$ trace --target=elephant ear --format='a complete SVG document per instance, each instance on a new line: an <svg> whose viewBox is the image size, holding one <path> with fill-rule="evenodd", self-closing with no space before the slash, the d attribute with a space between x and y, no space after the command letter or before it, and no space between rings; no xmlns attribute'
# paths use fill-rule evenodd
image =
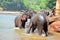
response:
<svg viewBox="0 0 60 40"><path fill-rule="evenodd" d="M44 10L44 13L48 16L50 14L48 10Z"/></svg>

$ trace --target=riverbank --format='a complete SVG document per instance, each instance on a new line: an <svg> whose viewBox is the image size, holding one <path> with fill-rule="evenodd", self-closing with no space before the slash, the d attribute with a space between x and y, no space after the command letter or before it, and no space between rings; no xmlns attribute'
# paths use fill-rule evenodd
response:
<svg viewBox="0 0 60 40"><path fill-rule="evenodd" d="M20 15L23 14L19 11L0 11L0 14L7 14L16 15Z"/></svg>

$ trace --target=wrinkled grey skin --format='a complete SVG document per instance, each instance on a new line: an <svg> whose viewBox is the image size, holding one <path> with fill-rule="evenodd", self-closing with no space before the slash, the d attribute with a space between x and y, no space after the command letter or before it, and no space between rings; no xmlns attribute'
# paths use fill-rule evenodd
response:
<svg viewBox="0 0 60 40"><path fill-rule="evenodd" d="M33 33L36 28L37 28L40 35L42 34L42 31L43 29L47 37L48 35L48 23L49 25L47 17L48 16L44 13L49 13L45 11L41 11L35 15L31 18L29 28L27 32L28 33L30 33L31 29Z"/></svg>

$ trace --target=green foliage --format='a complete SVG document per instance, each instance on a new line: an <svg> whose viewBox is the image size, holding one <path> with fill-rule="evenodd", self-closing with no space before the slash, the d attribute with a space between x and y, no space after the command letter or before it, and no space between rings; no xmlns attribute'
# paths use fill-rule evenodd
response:
<svg viewBox="0 0 60 40"><path fill-rule="evenodd" d="M0 7L1 7L5 10L9 10L13 11L18 10L25 10L25 6L23 2L23 0L0 0Z"/></svg>
<svg viewBox="0 0 60 40"><path fill-rule="evenodd" d="M17 10L15 11L20 10L26 10L27 9L34 10L47 9L51 9L54 5L55 7L56 1L57 0L0 0L0 7L1 7L5 10L11 10L12 11Z"/></svg>
<svg viewBox="0 0 60 40"><path fill-rule="evenodd" d="M56 1L57 0L24 0L24 3L26 7L32 10L36 10L45 9L51 9L54 5L55 7Z"/></svg>
<svg viewBox="0 0 60 40"><path fill-rule="evenodd" d="M49 0L48 4L45 5L50 9L52 9L53 6L56 6L56 0Z"/></svg>

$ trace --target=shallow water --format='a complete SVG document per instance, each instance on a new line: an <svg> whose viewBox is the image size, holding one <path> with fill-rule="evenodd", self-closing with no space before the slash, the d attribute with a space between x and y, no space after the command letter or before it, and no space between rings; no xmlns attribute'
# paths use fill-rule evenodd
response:
<svg viewBox="0 0 60 40"><path fill-rule="evenodd" d="M16 16L12 15L2 14L0 14L0 40L60 40L60 33L54 32L50 32L51 34L51 36L46 37L38 35L39 34L35 32L35 33L26 34L26 29L14 29L14 20Z"/></svg>

